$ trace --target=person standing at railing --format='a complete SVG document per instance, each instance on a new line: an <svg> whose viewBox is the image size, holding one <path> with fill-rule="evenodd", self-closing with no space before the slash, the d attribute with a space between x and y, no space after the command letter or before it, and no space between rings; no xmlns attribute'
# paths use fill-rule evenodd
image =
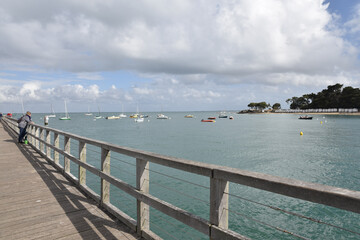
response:
<svg viewBox="0 0 360 240"><path fill-rule="evenodd" d="M26 129L29 123L33 123L31 119L31 112L27 111L26 114L19 118L17 122L18 122L18 126L20 130L19 132L18 143L24 143L23 140L23 139L27 132L26 133Z"/></svg>

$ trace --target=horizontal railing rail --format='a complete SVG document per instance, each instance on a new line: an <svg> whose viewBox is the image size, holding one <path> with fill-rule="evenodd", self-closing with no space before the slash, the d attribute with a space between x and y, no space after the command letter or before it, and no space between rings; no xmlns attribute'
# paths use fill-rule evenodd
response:
<svg viewBox="0 0 360 240"><path fill-rule="evenodd" d="M229 182L243 185L295 198L338 208L360 214L360 192L352 190L334 187L274 176L216 165L197 162L124 147L80 136L55 129L30 123L28 133L30 139L29 143L33 148L50 162L66 176L76 183L84 191L103 207L146 239L160 239L157 235L150 230L149 224L150 220L149 211L149 206L207 235L212 239L246 239L248 238L228 229ZM149 192L149 162L195 174L210 177L210 218L207 220L153 196ZM115 177L110 174L110 152L122 154L136 159L136 187L129 184ZM109 199L110 191L110 184L135 198L137 202L137 220L132 218L110 203ZM101 148L101 170L86 162L86 152L87 144ZM101 193L97 194L86 185L86 170L101 178ZM79 158L73 156L70 152L70 139L78 140ZM15 119L4 117L4 123L14 131L18 132L17 124ZM78 178L71 174L69 161L75 162L78 166ZM64 137L64 146L62 150L59 145L59 135ZM59 154L64 155L64 167L59 162ZM51 131L53 135L53 145L51 142L50 135ZM51 158L51 148L55 152Z"/></svg>

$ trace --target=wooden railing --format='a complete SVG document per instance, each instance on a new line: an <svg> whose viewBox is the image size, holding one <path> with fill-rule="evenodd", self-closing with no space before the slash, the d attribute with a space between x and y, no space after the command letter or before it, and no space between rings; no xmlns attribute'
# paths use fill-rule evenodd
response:
<svg viewBox="0 0 360 240"><path fill-rule="evenodd" d="M51 163L66 176L74 182L84 191L104 208L140 235L146 239L161 239L149 229L150 218L149 213L149 206L209 236L210 239L249 239L228 229L228 210L229 182L240 184L299 199L330 206L360 214L360 192L346 189L311 183L226 167L180 159L120 146L80 136L55 129L31 123L28 129L29 143L34 149ZM206 220L149 194L149 162L150 162L204 176L210 178L210 219ZM136 188L110 174L111 151L132 157L136 159ZM137 219L135 220L110 203L109 199L110 193L110 184L118 188L137 199ZM87 145L93 145L101 148L101 166L100 170L86 162L86 153ZM101 194L97 194L86 185L86 170L101 178ZM78 158L70 154L70 139L78 140L79 154ZM18 132L16 120L6 117L2 120L8 127ZM78 165L78 179L70 173L70 160ZM64 166L59 164L59 154L64 155ZM64 147L60 148L59 135L63 135ZM53 141L49 138L53 132ZM54 152L52 158L51 148Z"/></svg>

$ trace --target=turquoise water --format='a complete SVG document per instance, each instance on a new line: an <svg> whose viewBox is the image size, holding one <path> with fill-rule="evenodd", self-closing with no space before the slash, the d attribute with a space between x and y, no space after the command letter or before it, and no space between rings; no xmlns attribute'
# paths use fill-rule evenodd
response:
<svg viewBox="0 0 360 240"><path fill-rule="evenodd" d="M360 191L360 116L350 116L313 115L313 120L298 120L298 115L288 114L270 114L240 115L233 113L234 120L224 119L217 119L215 123L201 123L200 119L219 115L215 112L193 112L196 118L191 119L183 118L187 113L169 113L170 120L157 120L154 113L144 113L151 116L142 123L136 123L130 118L115 120L98 119L94 120L92 116L86 116L82 113L71 114L72 121L61 121L56 118L50 118L49 126L79 135L129 147L196 161L226 166L263 173ZM359 235L280 212L263 205L270 205L313 218L360 233L360 215L336 209L289 198L234 184L230 185L229 228L246 236L256 239L299 239L293 235L274 229L277 227L306 238L315 239L360 239ZM209 218L209 182L207 178L152 164L150 168L150 191L153 195L207 219ZM151 209L151 229L165 239L208 239L201 234L163 215L155 210ZM135 160L121 155L112 154L111 173L135 186ZM136 201L113 187L110 201L136 219ZM99 167L100 150L89 147L87 161ZM99 192L99 178L88 173L87 180L89 185ZM43 114L33 114L33 120L41 125ZM72 143L73 154L77 155L76 142ZM103 116L110 116L118 113L104 113ZM243 199L243 198L264 204L260 205ZM75 165L73 171L76 176ZM176 179L185 179L187 182Z"/></svg>

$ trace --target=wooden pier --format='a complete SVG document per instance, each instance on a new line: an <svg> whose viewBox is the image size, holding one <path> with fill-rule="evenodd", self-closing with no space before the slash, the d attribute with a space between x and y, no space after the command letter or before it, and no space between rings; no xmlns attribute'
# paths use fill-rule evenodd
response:
<svg viewBox="0 0 360 240"><path fill-rule="evenodd" d="M240 233L229 229L229 209L230 183L242 185L282 195L288 197L345 210L356 214L360 214L360 191L340 188L248 171L172 157L116 145L92 139L55 129L31 123L28 129L29 145L16 144L17 124L15 119L5 117L0 125L0 179L0 239L28 239L35 238L52 239L57 238L77 239L137 239L138 235L146 239L162 239L153 230L150 215L150 207L186 225L213 240L243 240L248 238ZM204 219L196 213L192 213L152 195L149 189L151 180L149 173L151 169L150 163L195 174L209 179L209 219ZM131 158L135 169L136 186L124 181L110 171L113 154L120 154ZM110 198L110 186L114 187L135 200L136 214L135 219L113 204ZM96 192L87 184L86 173L91 173L100 179L100 191ZM87 160L87 151L94 148L99 152L97 167ZM319 223L317 220L275 207L275 209ZM338 227L349 232L358 237L360 233L356 231ZM272 226L278 231L297 236L286 230ZM118 220L113 219L100 210L99 206ZM71 172L70 163L77 165ZM326 224L332 227L337 227L331 224Z"/></svg>
<svg viewBox="0 0 360 240"><path fill-rule="evenodd" d="M2 123L0 126L0 239L119 239L123 240L128 239L140 239L135 232L117 220L110 217L100 209L95 201L87 197L80 191L58 171L28 145L18 144L17 139L4 129Z"/></svg>

